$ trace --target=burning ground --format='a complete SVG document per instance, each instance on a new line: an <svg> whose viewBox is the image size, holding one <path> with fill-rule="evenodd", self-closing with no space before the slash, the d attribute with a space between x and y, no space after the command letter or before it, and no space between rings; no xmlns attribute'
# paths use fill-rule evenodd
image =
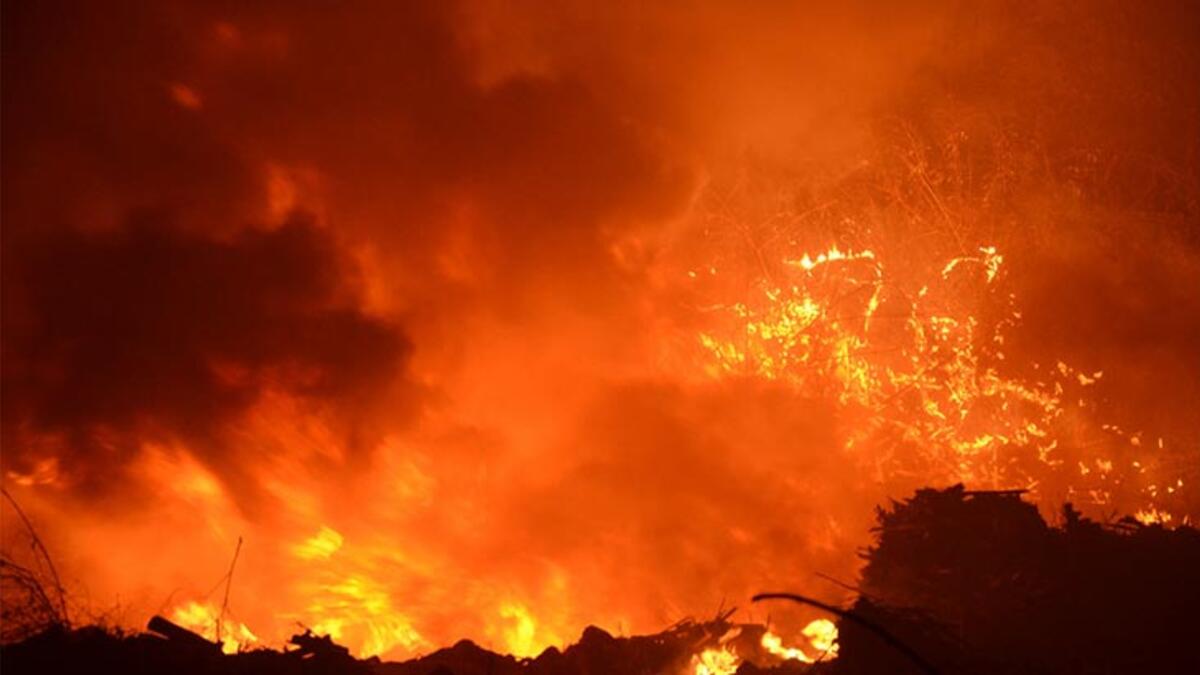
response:
<svg viewBox="0 0 1200 675"><path fill-rule="evenodd" d="M1102 523L1127 513L1174 528L1196 517L1200 394L1200 137L1200 61L1189 3L993 3L920 2L904 8L696 5L684 10L576 3L517 7L491 2L375 4L331 7L292 3L158 3L154 7L6 2L3 7L3 486L26 511L60 572L72 620L138 628L153 613L210 634L219 615L239 646L279 646L301 623L365 656L407 659L468 638L494 651L530 658L597 625L616 635L645 634L737 604L750 624L768 616L744 600L761 589L794 589L835 604L855 596L816 573L853 583L874 505L927 485L1024 490L1051 520L1065 501ZM24 525L4 506L5 560L31 567ZM772 606L771 620L790 646L820 612Z"/></svg>

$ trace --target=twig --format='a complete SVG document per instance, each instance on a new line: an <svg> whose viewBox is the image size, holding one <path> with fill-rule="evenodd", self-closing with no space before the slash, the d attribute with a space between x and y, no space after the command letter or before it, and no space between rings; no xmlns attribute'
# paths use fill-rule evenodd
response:
<svg viewBox="0 0 1200 675"><path fill-rule="evenodd" d="M19 585L33 596L34 601L38 604L47 617L56 617L58 612L50 598L46 595L44 587L38 580L38 576L35 572L4 557L0 557L0 578L8 579Z"/></svg>
<svg viewBox="0 0 1200 675"><path fill-rule="evenodd" d="M216 627L216 642L221 643L222 623L228 608L229 595L234 569L239 556L243 541L243 537L239 536L229 570L226 576L226 585L221 610L218 617Z"/></svg>
<svg viewBox="0 0 1200 675"><path fill-rule="evenodd" d="M65 625L69 625L69 617L65 600L65 592L53 562L48 552L29 519L16 501L6 489L0 487L0 492L6 498L22 521L31 539L33 547L39 552L49 571L53 581L59 604L58 611L60 621Z"/></svg>

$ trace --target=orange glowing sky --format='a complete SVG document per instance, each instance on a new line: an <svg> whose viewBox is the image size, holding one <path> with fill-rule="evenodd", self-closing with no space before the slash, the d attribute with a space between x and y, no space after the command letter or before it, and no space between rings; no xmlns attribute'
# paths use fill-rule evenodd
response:
<svg viewBox="0 0 1200 675"><path fill-rule="evenodd" d="M135 627L157 611L204 628L239 536L245 538L230 592L232 618L269 645L302 623L333 635L359 653L401 658L467 638L522 655L574 640L587 624L640 633L741 603L756 590L794 588L837 602L845 593L813 573L852 580L875 504L925 484L1028 488L1048 515L1068 499L1096 517L1139 512L1196 518L1200 454L1200 55L1191 3L920 2L894 7L859 1L822 9L807 3L406 3L187 2L3 4L3 484L28 510L64 574L76 615ZM23 534L5 511L4 546ZM792 632L811 616L775 617Z"/></svg>

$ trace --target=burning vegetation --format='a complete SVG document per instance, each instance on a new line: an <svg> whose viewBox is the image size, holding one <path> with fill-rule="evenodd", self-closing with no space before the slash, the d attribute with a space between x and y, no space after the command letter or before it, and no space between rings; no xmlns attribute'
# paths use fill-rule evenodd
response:
<svg viewBox="0 0 1200 675"><path fill-rule="evenodd" d="M705 675L756 672L1184 672L1186 608L1193 605L1200 429L1200 56L1193 3L922 2L906 6L703 3L688 8L463 1L314 6L274 1L224 6L178 0L146 6L3 2L3 224L0 587L5 664L145 663L150 670L389 670L397 675L618 672ZM806 602L748 602L762 591L798 591Z"/></svg>

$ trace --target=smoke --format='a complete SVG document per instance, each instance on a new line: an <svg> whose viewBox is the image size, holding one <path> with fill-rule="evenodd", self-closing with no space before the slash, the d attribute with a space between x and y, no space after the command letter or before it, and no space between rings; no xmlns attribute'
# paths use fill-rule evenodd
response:
<svg viewBox="0 0 1200 675"><path fill-rule="evenodd" d="M329 236L300 218L271 231L246 230L230 241L214 241L179 231L150 217L115 231L87 234L71 231L52 233L40 241L22 241L22 258L5 265L6 461L20 471L37 459L37 444L21 442L40 435L62 434L61 461L71 481L88 491L124 483L123 470L143 440L183 441L250 507L257 496L244 477L245 457L233 450L221 434L271 387L333 406L351 417L371 408L400 374L410 346L400 330L362 312L344 290L347 276Z"/></svg>
<svg viewBox="0 0 1200 675"><path fill-rule="evenodd" d="M878 250L912 294L950 258L994 244L1006 255L1005 287L1023 313L1000 366L1009 376L1038 379L1059 360L1102 377L1091 423L1166 438L1160 463L1194 476L1200 311L1193 289L1200 287L1199 53L1190 34L1197 18L1190 4L996 3L923 2L904 6L695 3L686 10L633 3L190 3L123 4L5 3L3 77L4 469L95 589L158 603L171 588L209 578L230 538L247 533L245 584L268 601L244 610L251 626L337 618L347 640L397 655L471 636L522 650L569 638L589 621L643 631L767 587L811 583L813 570L851 577L873 503L919 484L920 477L853 471L843 448L861 420L828 397L756 378L707 378L696 345L719 304L687 276L712 270L724 306L744 300L790 256L838 245ZM153 552L154 573L131 577L154 531L135 514L147 503L183 531L178 546ZM326 525L345 541L324 563L295 562L295 547ZM1186 492L1171 508L1195 514L1196 500ZM100 524L85 513L102 502L110 519ZM336 614L357 604L388 615Z"/></svg>

